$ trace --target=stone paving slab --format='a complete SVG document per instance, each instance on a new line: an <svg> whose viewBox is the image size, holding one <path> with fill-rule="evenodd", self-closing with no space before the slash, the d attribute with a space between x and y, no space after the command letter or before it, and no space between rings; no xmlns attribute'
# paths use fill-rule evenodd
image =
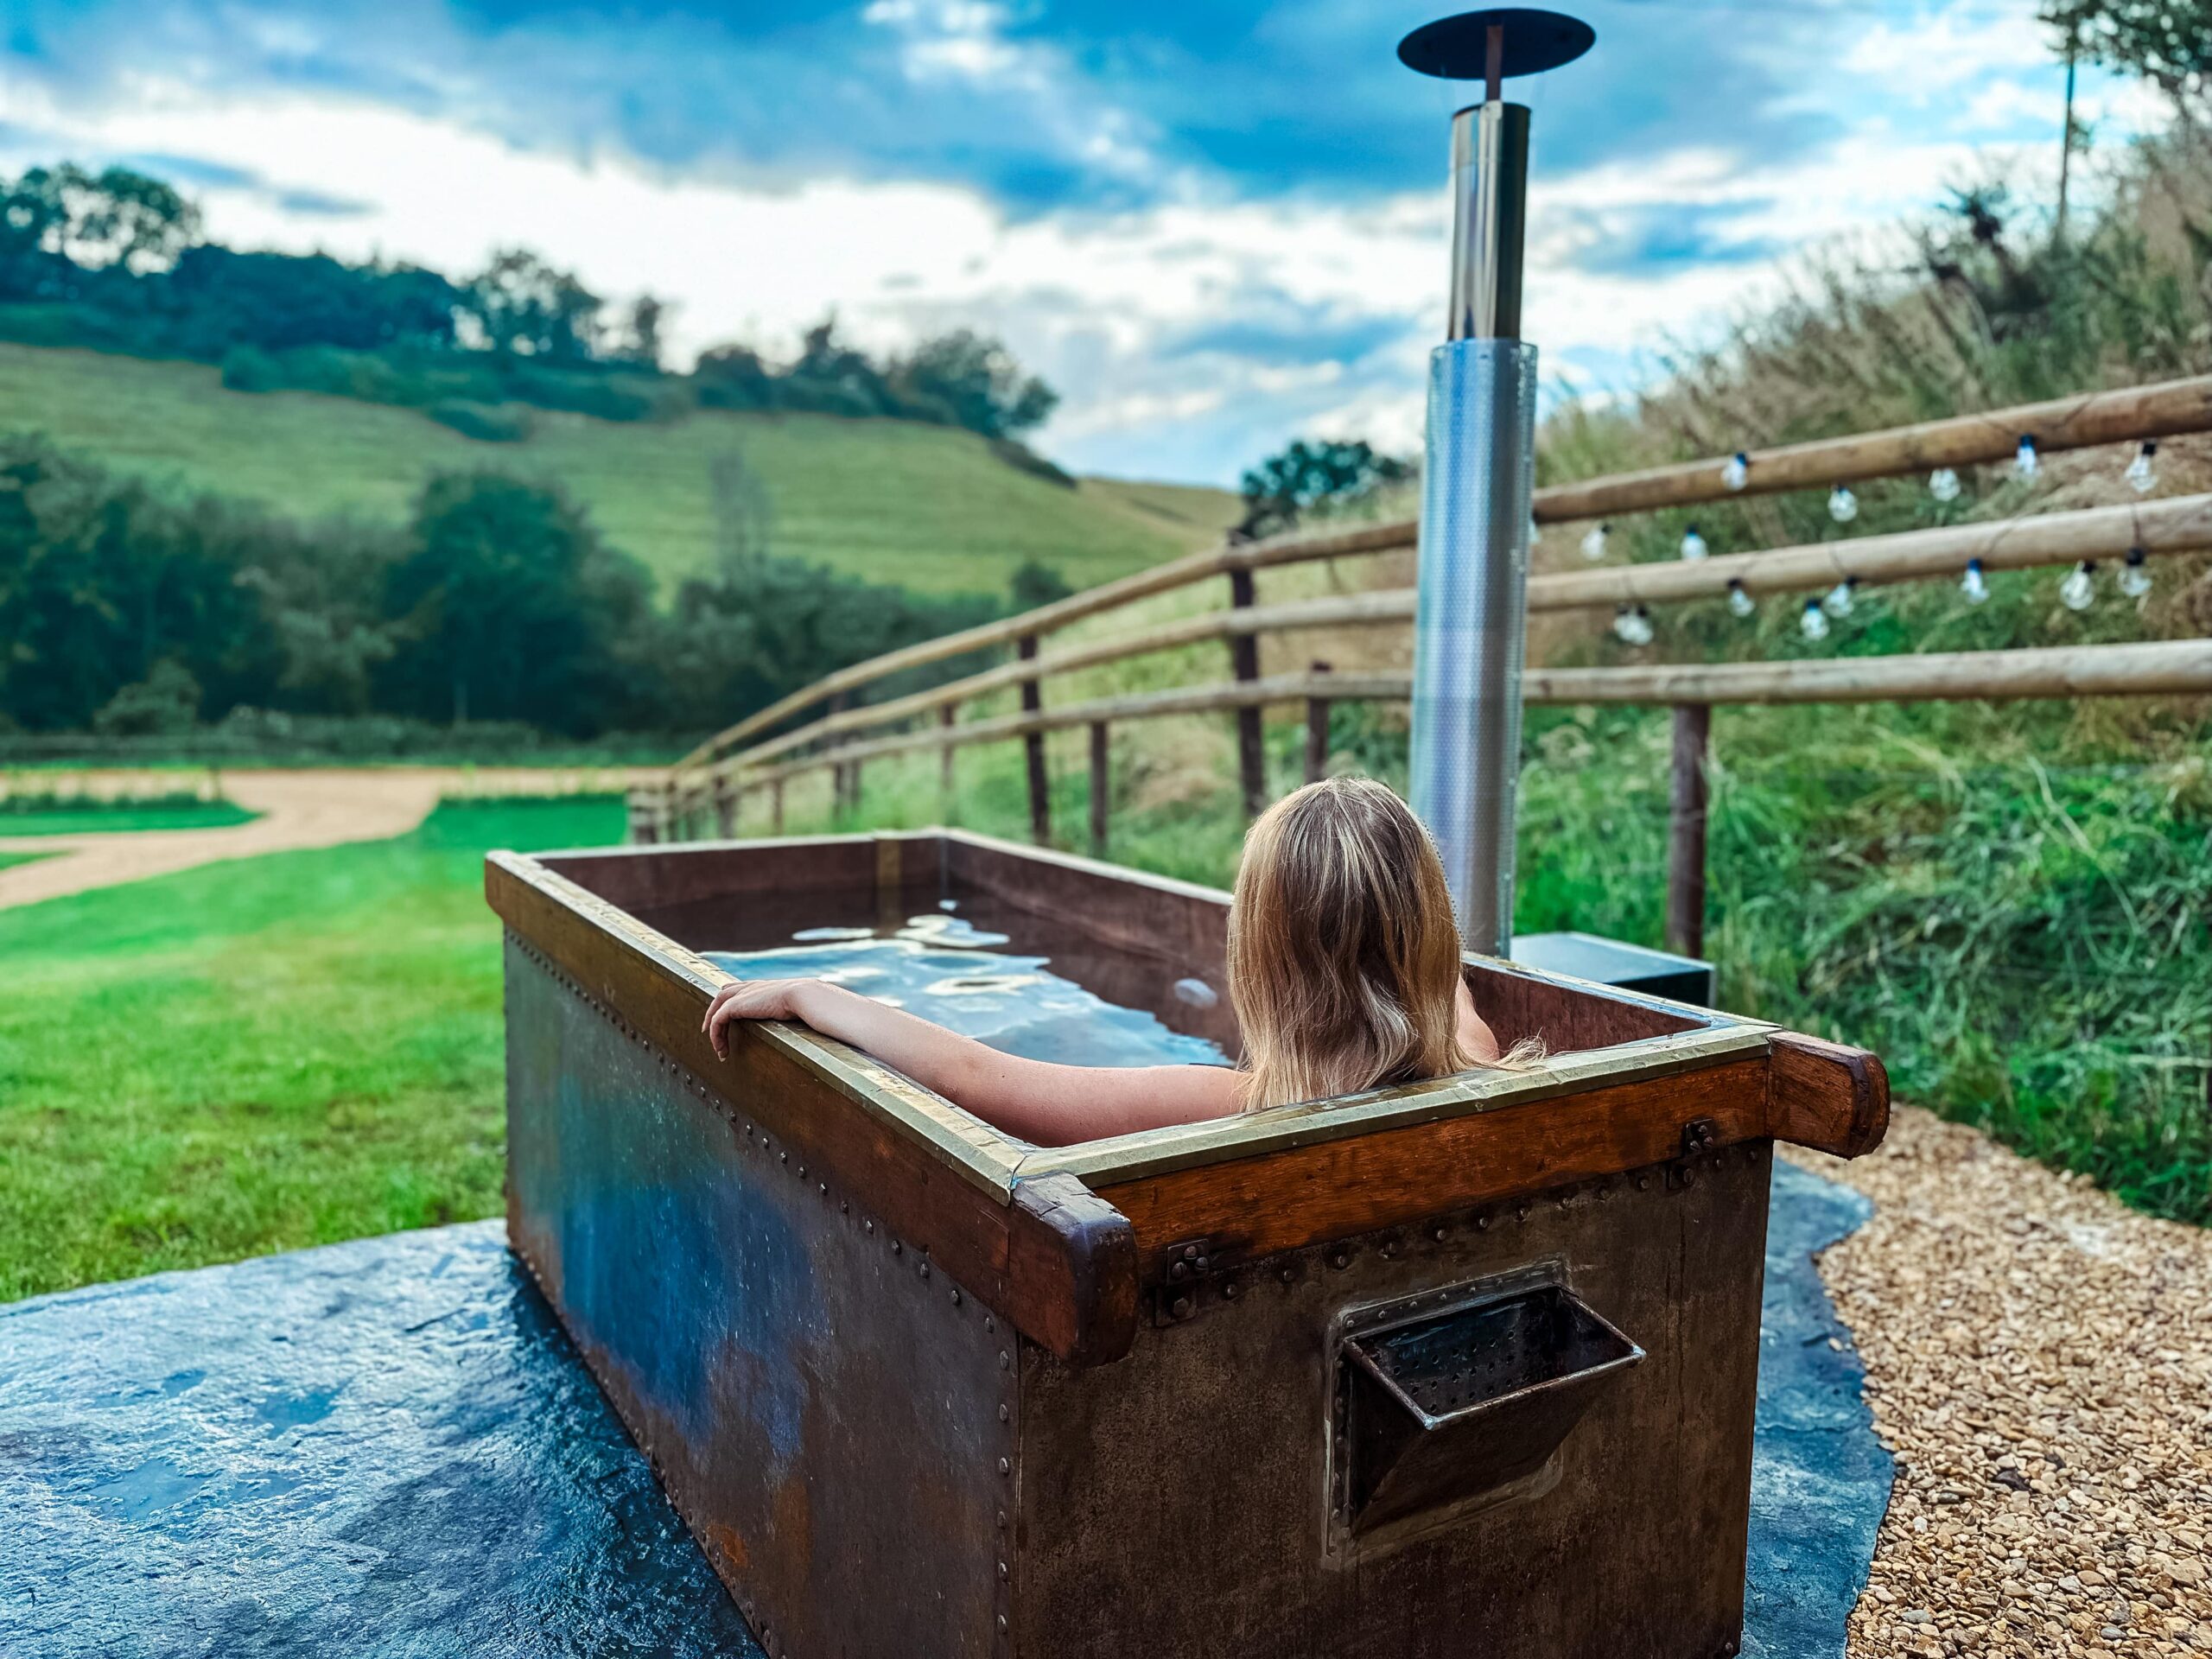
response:
<svg viewBox="0 0 2212 1659"><path fill-rule="evenodd" d="M443 1659L445 1656L760 1656L760 1650L549 1313L506 1252L502 1224L488 1222L390 1236L35 1299L0 1311L0 1655ZM1845 1619L1863 1581L1890 1475L1858 1395L1857 1368L1809 1259L1865 1217L1864 1200L1798 1170L1778 1166L1766 1290L1745 1651L1811 1659L1842 1654Z"/></svg>

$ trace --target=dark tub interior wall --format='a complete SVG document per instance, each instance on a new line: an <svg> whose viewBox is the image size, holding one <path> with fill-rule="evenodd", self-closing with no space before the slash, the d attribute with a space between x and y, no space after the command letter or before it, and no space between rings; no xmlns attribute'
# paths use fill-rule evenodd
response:
<svg viewBox="0 0 2212 1659"><path fill-rule="evenodd" d="M1226 899L1202 889L954 837L911 836L553 855L550 868L692 950L747 950L781 944L800 928L848 926L892 929L950 900L969 922L1010 936L1012 950L1049 957L1054 970L1111 1003L1150 1013L1170 1029L1211 1040L1233 1056L1242 1048L1225 978ZM1695 1028L1697 1020L1478 962L1468 969L1478 1007L1505 1046L1536 1036L1556 1055ZM1192 980L1212 993L1211 1003L1192 994Z"/></svg>

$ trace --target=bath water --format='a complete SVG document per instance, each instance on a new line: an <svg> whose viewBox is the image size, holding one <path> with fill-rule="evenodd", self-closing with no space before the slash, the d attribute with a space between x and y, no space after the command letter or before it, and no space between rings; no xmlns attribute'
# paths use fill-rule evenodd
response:
<svg viewBox="0 0 2212 1659"><path fill-rule="evenodd" d="M1230 1063L1222 1050L1210 1040L1174 1032L1149 1013L1112 1004L1049 969L1047 957L1007 954L1008 935L980 930L958 916L942 912L916 916L888 932L862 927L819 927L798 931L786 945L742 952L704 952L707 959L740 979L808 977L840 984L889 1006L900 1007L1009 1054L1064 1064L1103 1066ZM1192 995L1214 995L1193 981Z"/></svg>

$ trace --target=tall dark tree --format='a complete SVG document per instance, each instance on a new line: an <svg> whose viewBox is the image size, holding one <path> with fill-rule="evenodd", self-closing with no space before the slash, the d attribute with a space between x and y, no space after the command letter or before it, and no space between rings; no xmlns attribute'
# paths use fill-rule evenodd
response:
<svg viewBox="0 0 2212 1659"><path fill-rule="evenodd" d="M641 565L603 545L584 514L556 491L494 473L441 476L427 486L416 513L410 550L391 572L386 604L399 642L380 679L410 711L429 718L519 720L581 735L618 724L638 695L635 679L624 674L622 645L649 612L650 581Z"/></svg>
<svg viewBox="0 0 2212 1659"><path fill-rule="evenodd" d="M992 437L1010 435L1039 426L1058 404L1058 394L1040 378L1027 374L1000 340L962 328L928 340L893 366L893 384L906 396L944 406L946 421Z"/></svg>

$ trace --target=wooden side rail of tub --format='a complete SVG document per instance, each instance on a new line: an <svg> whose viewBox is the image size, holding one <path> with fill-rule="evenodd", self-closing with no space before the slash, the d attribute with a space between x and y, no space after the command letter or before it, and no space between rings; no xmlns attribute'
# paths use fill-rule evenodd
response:
<svg viewBox="0 0 2212 1659"><path fill-rule="evenodd" d="M1448 1655L1491 1630L1521 1653L1729 1654L1739 1634L1769 1147L1778 1140L1854 1157L1881 1140L1887 1081L1873 1056L1743 1019L1471 958L1470 987L1503 1040L1541 1034L1551 1057L1532 1065L1055 1148L1016 1141L854 1050L794 1026L747 1027L724 1063L698 1033L721 974L699 950L766 948L808 926L888 927L946 906L1002 931L1102 997L1237 1050L1224 980L1225 893L951 831L490 856L486 893L508 928L509 1235L772 1655Z"/></svg>

